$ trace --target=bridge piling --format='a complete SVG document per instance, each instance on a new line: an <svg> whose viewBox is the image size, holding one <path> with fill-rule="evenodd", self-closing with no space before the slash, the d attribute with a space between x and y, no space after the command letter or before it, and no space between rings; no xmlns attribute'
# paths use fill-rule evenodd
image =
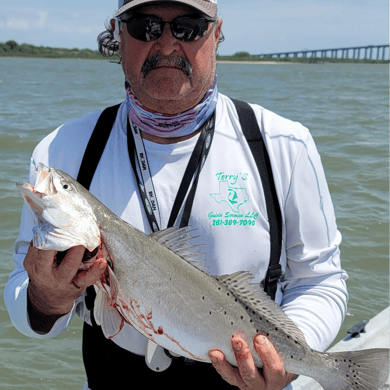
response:
<svg viewBox="0 0 390 390"><path fill-rule="evenodd" d="M289 59L290 55L294 58L329 58L329 56L333 59L339 58L339 50L340 52L341 59L346 59L350 58L350 51L352 51L352 58L360 60L362 59L366 60L368 59L372 60L374 55L374 48L376 51L376 60L380 59L385 60L386 54L386 50L390 46L386 44L384 45L373 45L353 47L336 48L316 50L308 50L285 52L280 53L264 54L255 55L258 57L267 57L271 58L275 56L278 58L284 57ZM364 50L364 54L363 59L361 55L361 50ZM382 56L379 54L382 49Z"/></svg>

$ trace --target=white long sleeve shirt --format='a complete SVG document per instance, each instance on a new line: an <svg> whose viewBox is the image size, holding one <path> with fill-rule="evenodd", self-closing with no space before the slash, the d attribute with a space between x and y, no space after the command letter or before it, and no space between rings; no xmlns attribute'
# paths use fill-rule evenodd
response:
<svg viewBox="0 0 390 390"><path fill-rule="evenodd" d="M276 301L303 332L309 345L316 350L325 350L336 336L345 316L347 298L346 273L341 269L339 247L341 235L337 229L333 207L320 158L309 131L300 124L281 117L257 105L252 105L269 154L283 221L283 237L281 261L283 276L278 285ZM254 283L263 280L269 263L269 226L261 180L250 150L243 136L234 104L225 96L219 93L216 115L215 135L208 158L200 176L189 224L200 231L196 243L205 244L206 264L211 274L218 275L244 270L250 271L254 276ZM126 104L122 103L115 123L90 187L92 193L120 217L146 233L150 233L150 228L139 197L136 179L129 160L127 147ZM45 334L38 334L31 329L27 312L28 275L22 264L32 238L33 216L25 205L22 212L20 232L15 247L16 268L11 274L5 290L5 302L14 326L26 336L45 339L53 337L64 331L75 313L89 323L89 311L85 308L84 295L77 299L71 312L57 320L51 331ZM99 111L65 124L47 136L36 148L32 156L29 179L32 185L35 181L35 167L41 162L48 166L60 169L76 178L87 143L102 111ZM193 137L187 141L166 145L144 141L146 151L160 210L162 227L166 226L176 194L197 138ZM146 339L127 324L113 341L136 354L145 355Z"/></svg>

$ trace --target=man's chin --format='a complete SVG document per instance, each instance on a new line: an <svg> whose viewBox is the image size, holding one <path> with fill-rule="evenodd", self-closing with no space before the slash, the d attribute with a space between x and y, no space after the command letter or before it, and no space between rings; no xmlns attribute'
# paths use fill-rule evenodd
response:
<svg viewBox="0 0 390 390"><path fill-rule="evenodd" d="M183 99L187 96L188 92L189 91L183 88L179 90L175 90L172 93L172 89L164 88L164 86L163 86L159 88L153 88L155 89L149 91L149 96L154 99L160 101L179 101Z"/></svg>
<svg viewBox="0 0 390 390"><path fill-rule="evenodd" d="M159 94L158 95L163 94L169 96L171 100L175 100L180 99L183 92L191 88L191 83L189 78L180 70L172 68L167 69L152 71L145 77L144 81L144 85L149 91L151 95Z"/></svg>
<svg viewBox="0 0 390 390"><path fill-rule="evenodd" d="M178 80L173 80L169 78L165 78L158 81L159 82L154 82L148 85L145 91L150 98L156 101L163 102L181 102L188 97L192 90L192 87L187 78L187 82L178 82Z"/></svg>

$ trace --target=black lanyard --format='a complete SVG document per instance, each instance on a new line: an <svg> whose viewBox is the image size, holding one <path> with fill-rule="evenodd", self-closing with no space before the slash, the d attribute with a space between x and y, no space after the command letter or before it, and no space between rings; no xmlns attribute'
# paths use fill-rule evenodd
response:
<svg viewBox="0 0 390 390"><path fill-rule="evenodd" d="M213 138L215 127L215 111L202 127L199 138L192 153L177 193L172 209L167 227L173 227L187 194L182 217L179 227L184 227L188 225L193 203L200 174L208 155ZM141 129L134 125L128 118L127 121L127 137L129 157L137 180L141 198L152 232L155 232L161 229L160 215L157 198L154 188L148 162L140 131ZM136 156L140 174L139 176L136 165ZM190 190L189 189L192 181L192 186Z"/></svg>

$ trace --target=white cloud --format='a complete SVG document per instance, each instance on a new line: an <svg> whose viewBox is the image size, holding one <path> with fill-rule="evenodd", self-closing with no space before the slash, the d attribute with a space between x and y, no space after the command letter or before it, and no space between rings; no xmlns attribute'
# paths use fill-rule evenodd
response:
<svg viewBox="0 0 390 390"><path fill-rule="evenodd" d="M46 11L37 11L33 12L28 12L29 18L24 17L20 17L10 16L6 23L0 23L0 28L5 26L9 29L14 30L26 30L34 28L39 28L41 29L46 27L46 23L48 12Z"/></svg>
<svg viewBox="0 0 390 390"><path fill-rule="evenodd" d="M48 12L46 11L37 11L38 19L32 24L35 26L40 28L44 28L46 24L46 18L47 20Z"/></svg>
<svg viewBox="0 0 390 390"><path fill-rule="evenodd" d="M64 4L60 2L41 0L0 1L0 42L5 42L9 40L16 40L19 44L24 43L44 46L74 48L75 47L97 49L96 40L97 35L104 30L104 25L107 18L113 15L115 11L115 0L112 7L103 0L86 0L82 2L78 0L69 0Z"/></svg>
<svg viewBox="0 0 390 390"><path fill-rule="evenodd" d="M28 19L21 19L13 17L12 17L8 19L7 24L7 28L11 29L12 30L26 30L28 29L30 24Z"/></svg>
<svg viewBox="0 0 390 390"><path fill-rule="evenodd" d="M88 27L82 27L70 26L60 25L62 26L57 26L53 27L53 31L60 33L75 34L88 34L92 32L92 29Z"/></svg>

